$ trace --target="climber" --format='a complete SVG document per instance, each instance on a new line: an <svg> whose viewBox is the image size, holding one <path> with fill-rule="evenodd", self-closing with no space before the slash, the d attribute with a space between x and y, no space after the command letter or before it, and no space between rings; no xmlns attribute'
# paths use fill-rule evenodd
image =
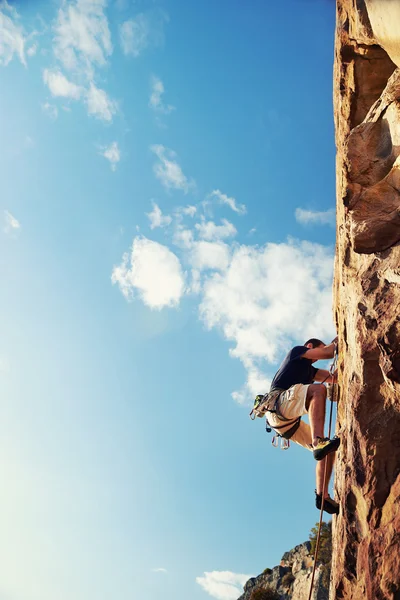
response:
<svg viewBox="0 0 400 600"><path fill-rule="evenodd" d="M316 505L320 510L323 496L324 500L324 510L330 514L336 514L340 511L338 504L329 496L328 488L334 462L334 454L340 443L338 436L331 439L324 437L325 408L327 392L326 387L320 383L336 383L337 377L335 372L332 376L328 370L314 368L313 363L319 360L333 358L337 342L337 337L328 345L315 338L311 338L302 346L296 346L290 350L272 381L271 388L267 397L274 402L276 411L267 412L268 423L279 435L313 451L314 458L318 461L316 469ZM301 420L301 416L308 414L310 425ZM325 461L328 462L324 487L324 478Z"/></svg>

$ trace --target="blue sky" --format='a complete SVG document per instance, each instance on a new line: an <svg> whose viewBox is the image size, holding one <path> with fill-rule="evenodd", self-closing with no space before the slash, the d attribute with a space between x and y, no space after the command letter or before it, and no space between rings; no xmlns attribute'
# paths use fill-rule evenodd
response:
<svg viewBox="0 0 400 600"><path fill-rule="evenodd" d="M118 596L143 598L235 600L246 578L278 563L283 552L306 539L319 514L313 506L314 466L311 455L298 447L285 452L273 449L261 423L248 420L252 396L264 392L289 347L312 336L333 338L331 287L334 246L334 139L332 109L334 2L298 1L270 5L260 1L209 2L105 0L24 1L0 4L0 169L1 335L0 340L1 436L0 557L3 567L0 595L5 600L114 598Z"/></svg>

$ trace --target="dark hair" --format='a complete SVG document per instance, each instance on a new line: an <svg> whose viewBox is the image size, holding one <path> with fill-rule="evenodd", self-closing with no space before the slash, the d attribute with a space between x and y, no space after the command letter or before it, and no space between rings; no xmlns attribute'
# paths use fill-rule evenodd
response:
<svg viewBox="0 0 400 600"><path fill-rule="evenodd" d="M306 346L311 343L313 348L315 348L321 345L323 345L325 346L324 342L316 338L312 338L305 342L304 346Z"/></svg>

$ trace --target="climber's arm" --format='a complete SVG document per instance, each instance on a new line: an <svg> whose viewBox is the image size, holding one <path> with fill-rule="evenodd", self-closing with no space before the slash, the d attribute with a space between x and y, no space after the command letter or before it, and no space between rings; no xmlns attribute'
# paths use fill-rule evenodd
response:
<svg viewBox="0 0 400 600"><path fill-rule="evenodd" d="M333 358L335 351L335 342L328 345L309 349L300 357L315 361Z"/></svg>
<svg viewBox="0 0 400 600"><path fill-rule="evenodd" d="M336 383L337 381L337 373L335 372L332 377L330 372L327 370L322 369L318 369L314 377L314 381L318 382L331 383Z"/></svg>

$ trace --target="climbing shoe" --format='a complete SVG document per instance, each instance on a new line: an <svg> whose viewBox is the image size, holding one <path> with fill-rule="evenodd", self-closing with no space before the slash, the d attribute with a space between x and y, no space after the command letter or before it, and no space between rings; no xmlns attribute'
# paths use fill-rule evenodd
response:
<svg viewBox="0 0 400 600"><path fill-rule="evenodd" d="M339 512L339 504L329 496L328 497L324 499L324 506L323 510L329 514L338 514ZM316 507L319 511L321 509L322 501L322 494L317 494L316 490L315 493L315 501Z"/></svg>
<svg viewBox="0 0 400 600"><path fill-rule="evenodd" d="M313 454L314 458L318 461L322 460L326 455L337 450L340 444L340 440L336 435L333 439L325 438L318 438L318 444L313 447Z"/></svg>

